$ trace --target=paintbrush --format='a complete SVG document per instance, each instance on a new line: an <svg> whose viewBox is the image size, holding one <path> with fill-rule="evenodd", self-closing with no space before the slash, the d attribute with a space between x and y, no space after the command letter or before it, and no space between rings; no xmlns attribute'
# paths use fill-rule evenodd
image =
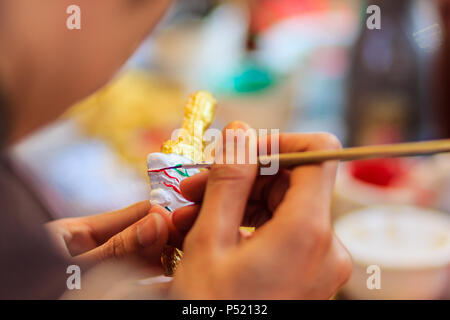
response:
<svg viewBox="0 0 450 320"><path fill-rule="evenodd" d="M346 148L338 150L331 150L313 151L278 154L258 157L258 162L260 166L265 167L271 166L274 161L278 162L280 167L289 167L301 165L319 163L330 160L349 161L365 159L400 157L405 157L427 155L450 152L450 139L446 140L437 140L421 142L403 143L399 144L379 145L358 147ZM173 169L202 169L211 167L214 163L197 163L195 164L179 164L175 166L152 170L148 172L156 172Z"/></svg>

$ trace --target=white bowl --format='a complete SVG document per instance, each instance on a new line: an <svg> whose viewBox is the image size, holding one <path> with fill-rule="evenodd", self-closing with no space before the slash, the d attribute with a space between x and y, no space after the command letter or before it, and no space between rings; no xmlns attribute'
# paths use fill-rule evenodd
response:
<svg viewBox="0 0 450 320"><path fill-rule="evenodd" d="M450 286L450 215L416 207L390 205L388 206L375 206L356 211L338 219L335 224L335 230L337 235L348 249L354 260L354 268L353 273L349 281L343 289L344 294L348 297L354 299L436 299L443 298ZM373 270L368 270L369 265L379 267L381 288L370 288L367 284L369 277L373 276Z"/></svg>

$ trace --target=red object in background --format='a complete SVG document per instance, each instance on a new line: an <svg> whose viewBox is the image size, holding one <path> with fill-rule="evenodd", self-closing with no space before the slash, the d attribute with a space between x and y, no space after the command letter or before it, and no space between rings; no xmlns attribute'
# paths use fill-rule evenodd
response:
<svg viewBox="0 0 450 320"><path fill-rule="evenodd" d="M329 9L329 0L253 0L251 7L251 32L256 34L270 27L281 20L307 13Z"/></svg>
<svg viewBox="0 0 450 320"><path fill-rule="evenodd" d="M393 158L387 159L362 160L351 163L350 168L350 172L355 178L365 182L371 184L383 187L389 187L405 175L407 167L405 162L401 159Z"/></svg>

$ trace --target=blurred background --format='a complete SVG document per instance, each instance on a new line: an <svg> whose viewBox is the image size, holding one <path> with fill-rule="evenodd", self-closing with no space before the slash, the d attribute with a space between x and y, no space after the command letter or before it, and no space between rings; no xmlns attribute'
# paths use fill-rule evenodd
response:
<svg viewBox="0 0 450 320"><path fill-rule="evenodd" d="M212 91L220 103L214 127L221 128L231 120L242 120L257 128L275 128L285 132L327 131L336 135L346 147L450 137L449 22L449 2L428 0L222 0L183 0L176 3L156 30L108 85L73 107L58 121L15 147L14 153L30 171L34 181L56 218L88 215L120 208L148 198L149 190L145 161L147 153L159 151L161 145L181 123L184 105L189 93L199 89ZM356 262L354 276L341 295L346 298L440 298L450 296L450 155L419 158L370 160L342 165L338 175L332 210L337 233L349 249ZM383 290L368 290L366 267L372 264L380 265L385 278ZM366 26L368 6L374 4L381 8L381 30L371 30Z"/></svg>

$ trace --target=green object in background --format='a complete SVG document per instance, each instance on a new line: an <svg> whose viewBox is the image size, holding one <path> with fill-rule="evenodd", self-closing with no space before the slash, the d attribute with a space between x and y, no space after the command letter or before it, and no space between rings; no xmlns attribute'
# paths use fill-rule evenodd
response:
<svg viewBox="0 0 450 320"><path fill-rule="evenodd" d="M240 74L236 75L233 80L234 84L234 90L239 93L244 93L257 92L263 90L272 85L273 81L272 77L269 72L255 66L249 66L243 70Z"/></svg>
<svg viewBox="0 0 450 320"><path fill-rule="evenodd" d="M261 66L256 63L247 61L233 74L222 81L222 83L219 87L222 92L229 94L241 94L258 93L276 84L277 80L274 74L267 69Z"/></svg>

